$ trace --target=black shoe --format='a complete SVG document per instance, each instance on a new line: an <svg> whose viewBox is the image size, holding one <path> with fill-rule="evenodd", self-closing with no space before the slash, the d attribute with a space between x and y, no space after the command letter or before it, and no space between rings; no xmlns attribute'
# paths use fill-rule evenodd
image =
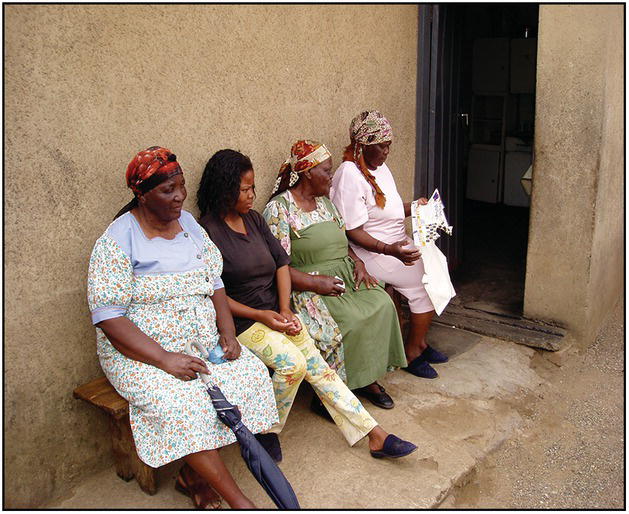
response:
<svg viewBox="0 0 629 514"><path fill-rule="evenodd" d="M391 397L386 393L384 387L377 383L376 384L380 390L377 393L372 391L369 386L368 386L355 390L356 394L366 398L373 404L378 407L385 409L391 409L394 407L394 403Z"/></svg>
<svg viewBox="0 0 629 514"><path fill-rule="evenodd" d="M257 433L255 437L261 445L267 452L272 459L277 463L282 461L282 455L281 448L279 440L278 435L274 433Z"/></svg>
<svg viewBox="0 0 629 514"><path fill-rule="evenodd" d="M436 364L448 362L448 357L443 353L435 349L430 346L427 346L420 356L422 360L432 364Z"/></svg>
<svg viewBox="0 0 629 514"><path fill-rule="evenodd" d="M334 421L330 414L316 394L312 396L311 406L310 404L311 411L317 414L330 422L334 422Z"/></svg>

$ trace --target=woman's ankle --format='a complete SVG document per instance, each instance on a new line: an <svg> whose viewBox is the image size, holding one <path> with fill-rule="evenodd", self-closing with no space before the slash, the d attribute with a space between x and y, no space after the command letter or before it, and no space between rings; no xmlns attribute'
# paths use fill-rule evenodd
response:
<svg viewBox="0 0 629 514"><path fill-rule="evenodd" d="M369 444L369 450L374 451L380 450L383 448L384 442L386 438L389 434L385 431L378 425L368 433Z"/></svg>

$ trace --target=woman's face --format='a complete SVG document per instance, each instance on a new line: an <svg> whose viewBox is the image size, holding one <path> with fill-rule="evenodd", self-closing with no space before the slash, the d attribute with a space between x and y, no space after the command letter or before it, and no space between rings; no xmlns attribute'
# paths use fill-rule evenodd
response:
<svg viewBox="0 0 629 514"><path fill-rule="evenodd" d="M187 192L185 186L185 180L183 174L178 174L161 183L146 193L140 196L140 201L143 206L157 216L159 220L168 221L179 219L183 204L187 196Z"/></svg>
<svg viewBox="0 0 629 514"><path fill-rule="evenodd" d="M382 165L386 160L390 151L391 141L381 143L368 145L364 145L363 150L363 155L368 168L373 170Z"/></svg>
<svg viewBox="0 0 629 514"><path fill-rule="evenodd" d="M329 193L332 180L332 160L331 157L305 172L304 173L308 179L308 173L309 175L309 179L313 194L316 196L325 196Z"/></svg>
<svg viewBox="0 0 629 514"><path fill-rule="evenodd" d="M244 172L241 176L239 195L235 205L234 210L239 214L246 214L252 209L254 200L256 196L255 193L254 171L252 169Z"/></svg>

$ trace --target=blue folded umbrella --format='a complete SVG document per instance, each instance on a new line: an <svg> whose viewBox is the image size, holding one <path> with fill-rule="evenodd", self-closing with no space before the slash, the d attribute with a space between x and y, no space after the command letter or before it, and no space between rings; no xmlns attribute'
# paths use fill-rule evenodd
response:
<svg viewBox="0 0 629 514"><path fill-rule="evenodd" d="M219 419L233 431L240 445L241 455L251 473L265 490L274 503L279 509L292 510L300 509L300 505L290 484L277 465L247 427L242 422L240 410L226 399L219 387L211 385L209 376L203 373L199 374L210 396ZM196 342L192 345L199 348L204 355L207 351ZM188 354L193 355L189 343L185 348Z"/></svg>

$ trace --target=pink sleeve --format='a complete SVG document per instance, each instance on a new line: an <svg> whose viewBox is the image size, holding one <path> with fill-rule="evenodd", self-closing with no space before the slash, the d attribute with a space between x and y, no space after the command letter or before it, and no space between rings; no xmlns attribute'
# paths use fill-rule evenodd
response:
<svg viewBox="0 0 629 514"><path fill-rule="evenodd" d="M344 162L335 173L333 181L333 187L331 193L331 199L345 221L346 226L346 230L351 230L361 226L368 221L367 195L370 194L370 187L353 163Z"/></svg>

